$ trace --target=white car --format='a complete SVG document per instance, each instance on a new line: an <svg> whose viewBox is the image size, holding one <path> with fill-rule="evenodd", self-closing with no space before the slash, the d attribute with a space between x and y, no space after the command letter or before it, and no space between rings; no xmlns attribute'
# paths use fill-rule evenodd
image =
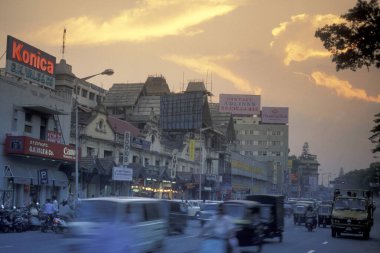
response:
<svg viewBox="0 0 380 253"><path fill-rule="evenodd" d="M200 213L200 206L198 201L189 201L187 202L188 216L193 218L195 217L198 217Z"/></svg>

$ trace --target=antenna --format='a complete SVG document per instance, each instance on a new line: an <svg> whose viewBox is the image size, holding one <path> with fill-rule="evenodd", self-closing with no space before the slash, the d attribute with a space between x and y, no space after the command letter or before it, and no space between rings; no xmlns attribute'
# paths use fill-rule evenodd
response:
<svg viewBox="0 0 380 253"><path fill-rule="evenodd" d="M212 80L212 71L210 74L210 80L211 78L210 82L211 90L211 95L213 91ZM212 104L212 96L210 96L210 101Z"/></svg>
<svg viewBox="0 0 380 253"><path fill-rule="evenodd" d="M64 26L63 38L62 53L62 59L64 59L65 47L66 33L66 29Z"/></svg>
<svg viewBox="0 0 380 253"><path fill-rule="evenodd" d="M182 93L184 90L184 73L183 71L183 75L182 86Z"/></svg>

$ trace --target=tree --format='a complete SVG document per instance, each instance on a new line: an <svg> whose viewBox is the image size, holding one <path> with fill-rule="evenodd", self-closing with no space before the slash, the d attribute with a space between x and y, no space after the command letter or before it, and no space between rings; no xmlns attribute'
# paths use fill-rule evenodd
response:
<svg viewBox="0 0 380 253"><path fill-rule="evenodd" d="M358 0L356 6L348 11L348 12L340 17L346 21L345 23L328 25L318 29L315 33L315 37L320 38L324 46L332 55L332 62L336 62L336 70L347 69L354 71L363 67L364 65L368 70L371 65L375 65L377 69L380 68L380 9L377 0L371 0L368 2L364 0Z"/></svg>
<svg viewBox="0 0 380 253"><path fill-rule="evenodd" d="M379 113L375 115L375 120L374 118L375 125L371 131L372 135L369 139L374 145L375 143L375 148L371 151L374 153L380 152L380 113Z"/></svg>

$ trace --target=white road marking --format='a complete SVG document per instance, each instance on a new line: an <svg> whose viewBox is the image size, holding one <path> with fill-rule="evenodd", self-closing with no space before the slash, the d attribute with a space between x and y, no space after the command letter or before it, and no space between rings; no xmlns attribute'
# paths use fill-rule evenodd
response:
<svg viewBox="0 0 380 253"><path fill-rule="evenodd" d="M326 241L325 241L321 244L325 244L324 245L329 243Z"/></svg>
<svg viewBox="0 0 380 253"><path fill-rule="evenodd" d="M306 253L314 253L316 251L314 250L310 250Z"/></svg>
<svg viewBox="0 0 380 253"><path fill-rule="evenodd" d="M11 248L15 246L11 245L2 245L1 247L0 245L0 249L7 248Z"/></svg>

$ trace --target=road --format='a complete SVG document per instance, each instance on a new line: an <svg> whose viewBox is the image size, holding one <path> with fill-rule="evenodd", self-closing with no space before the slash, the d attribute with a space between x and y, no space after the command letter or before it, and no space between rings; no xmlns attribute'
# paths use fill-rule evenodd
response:
<svg viewBox="0 0 380 253"><path fill-rule="evenodd" d="M267 239L262 250L263 253L332 253L340 252L349 253L355 253L359 252L372 253L378 252L380 245L380 206L375 213L375 223L370 236L370 240L365 240L358 236L352 236L344 235L338 238L331 238L331 228L318 228L312 232L308 232L304 226L297 226L293 224L292 219L288 218L285 221L285 229L283 242L279 243L278 238L272 239ZM58 235L51 232L47 233L42 233L38 231L30 231L21 233L7 233L9 234L0 233L0 253L26 253L40 253L44 252L55 253L59 253L66 252L64 248L60 246L63 242L62 235ZM184 235L174 235L168 236L164 252L189 253L199 252L201 239L198 237L200 226L199 222L195 220L191 220L187 229ZM378 206L380 202L377 200Z"/></svg>

